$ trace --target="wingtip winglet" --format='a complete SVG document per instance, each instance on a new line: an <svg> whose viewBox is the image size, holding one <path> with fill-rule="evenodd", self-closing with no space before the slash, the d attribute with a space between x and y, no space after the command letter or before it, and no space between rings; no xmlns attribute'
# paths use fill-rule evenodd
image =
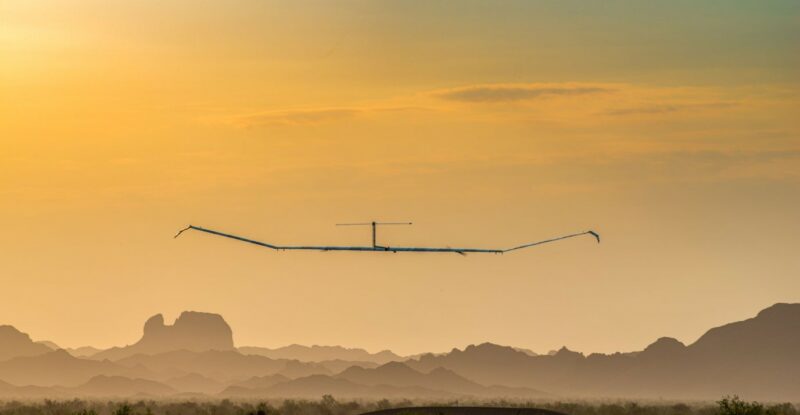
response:
<svg viewBox="0 0 800 415"><path fill-rule="evenodd" d="M175 234L173 238L175 239L176 238L182 234L183 232L192 228L192 225L190 225L185 228L182 229Z"/></svg>
<svg viewBox="0 0 800 415"><path fill-rule="evenodd" d="M596 238L598 244L599 242L600 244L600 235L596 232L592 230L590 230L586 232Z"/></svg>

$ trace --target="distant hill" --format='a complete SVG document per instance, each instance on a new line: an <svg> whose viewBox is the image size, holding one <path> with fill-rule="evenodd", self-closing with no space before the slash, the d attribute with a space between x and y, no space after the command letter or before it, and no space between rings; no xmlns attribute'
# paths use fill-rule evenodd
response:
<svg viewBox="0 0 800 415"><path fill-rule="evenodd" d="M275 385L291 381L291 379L279 374L274 375L260 376L255 376L243 381L234 383L223 390L220 394L221 396L236 397L240 397L257 396L265 390Z"/></svg>
<svg viewBox="0 0 800 415"><path fill-rule="evenodd" d="M135 379L119 376L108 376L100 375L92 378L84 384L69 391L70 395L86 397L119 397L142 396L162 397L174 394L176 390L166 385L151 380L139 379Z"/></svg>
<svg viewBox="0 0 800 415"><path fill-rule="evenodd" d="M47 347L52 350L57 350L61 348L55 343L51 341L44 340L41 340L36 342L36 343L41 344Z"/></svg>
<svg viewBox="0 0 800 415"><path fill-rule="evenodd" d="M104 350L90 346L82 346L84 347L72 348L66 348L67 352L76 357L90 357L96 355Z"/></svg>
<svg viewBox="0 0 800 415"><path fill-rule="evenodd" d="M225 397L254 398L299 398L316 399L325 394L330 394L338 398L370 398L374 399L385 398L393 399L408 398L426 398L430 399L453 398L457 396L437 391L431 391L421 387L398 387L387 385L370 386L358 384L345 379L341 379L323 375L314 375L276 384L266 388L251 389L240 387L232 387L224 391L220 396Z"/></svg>
<svg viewBox="0 0 800 415"><path fill-rule="evenodd" d="M466 378L450 370L440 367L434 369L427 373L421 372L413 369L404 363L398 362L391 362L376 368L368 369L357 367L349 368L335 377L341 379L346 379L357 384L372 386L384 385L400 387L421 387L430 391L445 392L450 395L458 396L489 397L515 397L536 398L546 395L538 390L523 388L509 388L497 386L489 388Z"/></svg>
<svg viewBox="0 0 800 415"><path fill-rule="evenodd" d="M141 379L135 379L119 376L113 376L97 375L81 385L72 387L52 386L15 386L8 384L0 383L0 398L9 399L40 399L44 398L51 399L57 398L66 399L78 397L83 398L110 398L147 397L155 398L169 396L176 392L173 388L153 381Z"/></svg>
<svg viewBox="0 0 800 415"><path fill-rule="evenodd" d="M9 326L0 326L0 350L7 359L0 362L0 398L103 396L220 396L250 398L317 398L324 394L352 398L499 399L534 399L551 396L593 398L712 399L734 394L752 399L782 401L800 400L800 304L777 304L746 320L713 328L688 346L673 338L661 337L640 352L586 355L564 348L542 356L531 351L488 343L381 364L365 360L297 360L242 353L252 349L234 349L229 326L217 314L183 313L173 326L165 326L159 315L148 320L142 340L133 345L101 352L89 358L78 358L52 344L35 343L25 334ZM336 356L364 358L365 350L328 347L306 359ZM292 346L291 353L316 349Z"/></svg>
<svg viewBox="0 0 800 415"><path fill-rule="evenodd" d="M254 389L267 388L275 385L281 383L287 382L291 380L291 379L279 374L274 375L260 376L256 376L241 382L235 383L232 387L239 387L249 389Z"/></svg>
<svg viewBox="0 0 800 415"><path fill-rule="evenodd" d="M194 393L212 395L219 393L225 388L226 384L223 382L195 373L190 373L185 375L175 377L165 380L163 383L180 392L187 393Z"/></svg>
<svg viewBox="0 0 800 415"><path fill-rule="evenodd" d="M222 391L226 386L225 382L220 381L197 373L189 373L184 375L172 377L163 381L164 384L182 393L193 393L205 395L214 395Z"/></svg>
<svg viewBox="0 0 800 415"><path fill-rule="evenodd" d="M374 362L358 361L332 360L328 360L326 361L314 362L328 369L332 373L339 373L351 367L355 366L365 368L374 368L380 366L379 364Z"/></svg>
<svg viewBox="0 0 800 415"><path fill-rule="evenodd" d="M530 356L538 356L539 354L529 349L524 348L514 347L515 350L521 352L522 352Z"/></svg>
<svg viewBox="0 0 800 415"><path fill-rule="evenodd" d="M400 363L394 362L382 367L371 369L358 368L354 371L346 371L337 376L316 375L260 386L258 382L249 382L232 386L223 391L219 396L229 397L252 398L256 397L295 398L316 398L325 394L346 398L393 399L410 398L433 399L482 398L520 398L531 399L546 396L540 392L523 388L489 387L481 386L445 369L438 369L428 374L417 372Z"/></svg>
<svg viewBox="0 0 800 415"><path fill-rule="evenodd" d="M98 361L75 358L62 349L35 356L19 357L0 363L0 377L3 381L17 385L58 386L74 386L86 382L93 377L100 375L117 375L137 377L153 377L152 373L143 368L129 368L121 366L109 361Z"/></svg>
<svg viewBox="0 0 800 415"><path fill-rule="evenodd" d="M357 361L372 362L378 364L383 364L392 361L399 361L404 360L402 357L388 350L381 351L376 353L370 353L363 349L357 348L347 348L340 346L305 346L295 344L287 346L273 349L259 347L239 347L238 350L245 354L259 355L276 359L290 359L308 362L317 362L337 360L348 361Z"/></svg>
<svg viewBox="0 0 800 415"><path fill-rule="evenodd" d="M404 387L417 386L435 390L450 391L461 391L461 393L473 392L483 387L447 369L437 368L428 373L422 373L401 362L391 362L376 368L368 369L357 367L352 367L337 375L336 378L348 380L363 385L388 385Z"/></svg>
<svg viewBox="0 0 800 415"><path fill-rule="evenodd" d="M12 389L14 386L8 383L1 380L0 381L0 391L3 391Z"/></svg>
<svg viewBox="0 0 800 415"><path fill-rule="evenodd" d="M98 360L106 359L115 360L138 354L151 354L179 350L201 351L214 350L234 350L231 328L220 315L216 314L188 311L184 311L171 326L165 325L163 316L159 314L148 319L144 326L143 336L137 343L124 347L117 347L100 352L91 357Z"/></svg>
<svg viewBox="0 0 800 415"><path fill-rule="evenodd" d="M291 360L281 359L284 363L284 367L276 373L292 379L319 374L329 375L333 373L326 366L320 363L310 362L302 362L295 360Z"/></svg>
<svg viewBox="0 0 800 415"><path fill-rule="evenodd" d="M612 396L663 398L667 397L707 399L727 394L735 394L768 400L800 399L800 304L777 304L760 312L756 317L710 330L693 344L686 346L672 338L661 338L639 353L593 354L587 356L563 348L552 355L534 356L506 347L487 343L460 350L456 349L444 355L424 355L417 359L404 362L419 371L428 371L438 367L449 369L479 383L529 387L564 395L605 397Z"/></svg>
<svg viewBox="0 0 800 415"><path fill-rule="evenodd" d="M23 386L21 387L8 384L9 383L0 382L0 399L22 399L51 398L68 397L68 395L62 392L62 390L57 388L37 386Z"/></svg>
<svg viewBox="0 0 800 415"><path fill-rule="evenodd" d="M423 372L427 372L439 367L447 368L484 384L499 384L519 386L529 386L527 379L534 375L525 369L535 358L513 348L489 343L484 343L479 345L469 345L464 350L454 349L447 354L435 355L431 354L423 355L419 359L406 361L406 365Z"/></svg>
<svg viewBox="0 0 800 415"><path fill-rule="evenodd" d="M760 363L775 366L785 364L787 359L797 359L800 348L800 304L789 304L781 303L760 311L756 317L742 321L728 324L710 330L689 347L693 353L703 354L705 358L719 361L746 356L757 359Z"/></svg>
<svg viewBox="0 0 800 415"><path fill-rule="evenodd" d="M12 326L6 325L0 325L0 361L8 360L16 357L40 355L52 351L46 344L39 343L32 341L28 334L21 332Z"/></svg>
<svg viewBox="0 0 800 415"><path fill-rule="evenodd" d="M244 355L234 350L224 351L209 351L199 352L183 350L178 350L150 355L139 354L118 360L114 363L120 366L128 368L144 368L165 377L179 377L190 373L194 373L223 382L229 382L252 377L276 374L280 374L289 378L307 376L311 374L330 374L330 371L320 364L285 360L277 360L261 356L249 355Z"/></svg>
<svg viewBox="0 0 800 415"><path fill-rule="evenodd" d="M56 350L63 349L73 356L78 357L88 357L96 354L104 350L90 346L86 346L75 348L63 348L51 341L43 340L35 342L45 346L51 350Z"/></svg>

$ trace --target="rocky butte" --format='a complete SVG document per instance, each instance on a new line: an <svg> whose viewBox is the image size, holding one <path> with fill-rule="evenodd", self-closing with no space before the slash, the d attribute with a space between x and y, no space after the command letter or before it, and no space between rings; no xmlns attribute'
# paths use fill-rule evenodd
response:
<svg viewBox="0 0 800 415"><path fill-rule="evenodd" d="M177 350L185 350L201 352L211 350L233 350L234 346L231 328L220 315L216 314L190 311L184 311L175 321L173 325L166 325L162 315L158 314L148 319L145 324L142 338L135 344L123 347L116 347L91 356L95 359L106 359L115 360L137 354L153 354Z"/></svg>

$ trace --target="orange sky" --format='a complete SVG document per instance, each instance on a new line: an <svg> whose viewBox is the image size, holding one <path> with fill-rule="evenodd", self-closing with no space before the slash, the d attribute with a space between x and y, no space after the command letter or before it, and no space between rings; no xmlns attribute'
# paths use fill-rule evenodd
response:
<svg viewBox="0 0 800 415"><path fill-rule="evenodd" d="M664 334L690 343L711 326L746 317L777 301L800 301L800 116L800 8L796 2L603 2L377 2L271 1L205 2L5 0L0 11L0 321L66 346L109 346L135 342L147 317L163 311L169 320L185 309L219 312L231 323L238 345L340 344L410 353L490 341L545 351L565 345L586 352L640 349ZM602 246L583 238L504 256L398 255L274 252L199 234L170 239L176 230L191 223L276 243L368 244L368 230L333 227L334 222L374 220L414 220L415 226L382 230L378 238L399 245L503 247L593 228L604 234Z"/></svg>

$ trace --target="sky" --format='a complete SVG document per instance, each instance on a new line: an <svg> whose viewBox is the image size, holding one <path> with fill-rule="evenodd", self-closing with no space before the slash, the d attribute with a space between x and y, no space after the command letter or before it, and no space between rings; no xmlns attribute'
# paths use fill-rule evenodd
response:
<svg viewBox="0 0 800 415"><path fill-rule="evenodd" d="M795 1L343 1L108 1L2 0L0 14L0 322L65 347L125 345L137 341L146 318L162 312L169 323L185 309L221 313L232 327L236 345L336 344L403 353L441 351L487 341L545 352L563 346L586 353L640 350L663 335L691 343L711 327L747 318L777 302L800 302L800 5ZM369 229L334 227L335 222L414 221L414 226L379 229L379 244L502 248L592 228L600 233L604 242L578 238L504 255L392 254L272 251L196 232L172 239L177 229L193 224L279 244L370 244Z"/></svg>

